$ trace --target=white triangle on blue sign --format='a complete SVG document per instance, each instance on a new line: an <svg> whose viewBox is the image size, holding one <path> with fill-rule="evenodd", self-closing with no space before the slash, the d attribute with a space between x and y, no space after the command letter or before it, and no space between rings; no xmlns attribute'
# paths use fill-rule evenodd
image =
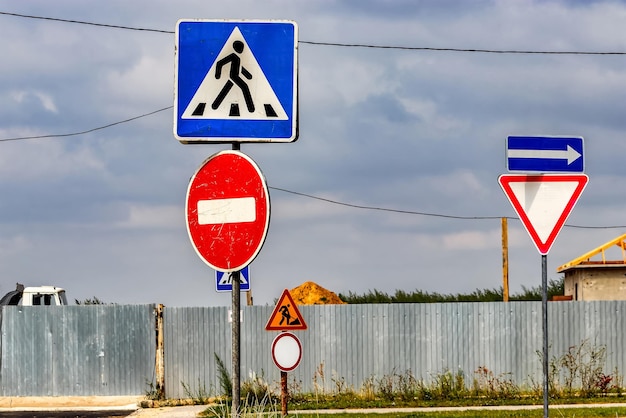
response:
<svg viewBox="0 0 626 418"><path fill-rule="evenodd" d="M186 108L182 115L182 119L259 120L289 120L287 115L277 96L238 27L235 27Z"/></svg>

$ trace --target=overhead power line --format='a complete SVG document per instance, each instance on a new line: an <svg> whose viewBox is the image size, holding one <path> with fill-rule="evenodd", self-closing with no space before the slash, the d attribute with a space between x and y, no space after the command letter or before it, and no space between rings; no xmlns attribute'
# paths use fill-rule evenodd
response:
<svg viewBox="0 0 626 418"><path fill-rule="evenodd" d="M322 46L347 47L420 51L460 52L467 53L519 54L574 55L626 55L626 52L572 51L509 50L456 48L414 47L364 44L335 43L327 42L299 41L299 43ZM464 220L490 220L503 218L496 216L463 216L424 212L403 210L388 208L353 204L271 186L271 189L333 204L359 209L381 211L404 214ZM169 34L174 34L174 31L135 27L66 19L20 14L0 11L0 15L43 20L108 28ZM81 135L104 129L132 121L158 113L173 108L169 106L137 116L98 127L82 131L70 133L6 138L0 138L0 142L33 139L38 139L68 137ZM587 226L564 224L565 227L588 229L625 229L626 225L604 226ZM505 217L513 220L519 219L514 217Z"/></svg>
<svg viewBox="0 0 626 418"><path fill-rule="evenodd" d="M169 109L173 108L173 106L170 106L137 116L98 127L82 131L70 133L60 134L54 134L31 136L18 137L6 138L0 138L0 142L15 141L19 140L36 139L55 138L76 136L85 134L104 129L132 121L155 114Z"/></svg>
<svg viewBox="0 0 626 418"><path fill-rule="evenodd" d="M108 24L104 24L92 22L75 20L56 18L41 16L27 15L15 13L5 12L0 12L0 15L4 15L23 18L43 20L53 21L67 23L86 25L102 27L108 28L129 30L162 33L173 34L175 31L170 31L146 28L142 28L118 25Z"/></svg>
<svg viewBox="0 0 626 418"><path fill-rule="evenodd" d="M533 50L524 50L472 48L419 47L383 45L352 43L344 43L309 41L301 41L298 43L321 46L347 47L358 48L387 49L398 50L417 51L455 52L466 53L512 54L518 54L527 55L531 54L542 55L626 55L626 52L616 51L573 51ZM109 24L105 24L93 22L40 16L29 15L0 11L0 15L32 19L46 20L66 23L87 25L107 28L128 30L169 34L174 34L174 31Z"/></svg>
<svg viewBox="0 0 626 418"><path fill-rule="evenodd" d="M352 204L304 193L293 191L287 189L269 186L269 189L280 191L287 193L296 195L346 207L361 209L379 211L383 211L395 213L434 217L463 220L487 220L502 219L502 216L468 216L450 215L417 211L402 210L380 207ZM563 227L567 227L583 229L622 229L626 228L626 225L602 226L586 226L566 224ZM507 219L514 220L520 220L516 217L506 217Z"/></svg>
<svg viewBox="0 0 626 418"><path fill-rule="evenodd" d="M298 42L301 43L325 46L348 47L386 49L404 50L413 51L428 51L451 52L478 53L503 54L534 54L538 55L542 54L547 55L626 55L626 52L610 52L588 51L560 51L520 50L508 50L486 49L464 48L411 47L405 46L390 46L380 45L358 44L303 41Z"/></svg>
<svg viewBox="0 0 626 418"><path fill-rule="evenodd" d="M500 219L503 217L497 216L468 216L452 215L428 212L404 210L348 203L304 193L290 190L282 188L269 186L269 188L275 190L308 198L342 206L358 209L389 212L403 214L442 218L464 220L489 220ZM169 106L154 111L113 123L82 131L70 133L8 138L0 138L0 142L33 139L39 139L68 137L81 135L129 122L161 112L172 108L174 106ZM564 227L587 229L625 229L626 225L606 226L585 226L564 224ZM516 220L519 218L511 217L506 219Z"/></svg>
<svg viewBox="0 0 626 418"><path fill-rule="evenodd" d="M416 211L401 210L388 208L351 204L308 194L275 187L269 187L272 189L288 193L326 202L334 204L353 208L380 211L384 211L396 213L416 215L435 217L447 218L451 219L472 220L501 219L501 217L493 216L461 216L432 213Z"/></svg>

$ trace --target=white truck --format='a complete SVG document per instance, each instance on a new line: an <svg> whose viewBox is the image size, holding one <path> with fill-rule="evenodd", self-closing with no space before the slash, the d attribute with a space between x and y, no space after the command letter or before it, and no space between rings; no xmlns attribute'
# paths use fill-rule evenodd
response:
<svg viewBox="0 0 626 418"><path fill-rule="evenodd" d="M67 305L67 297L66 299L65 289L54 286L47 286L25 287L21 284L16 284L16 290L9 292L0 299L0 306L7 305L36 306L54 306Z"/></svg>

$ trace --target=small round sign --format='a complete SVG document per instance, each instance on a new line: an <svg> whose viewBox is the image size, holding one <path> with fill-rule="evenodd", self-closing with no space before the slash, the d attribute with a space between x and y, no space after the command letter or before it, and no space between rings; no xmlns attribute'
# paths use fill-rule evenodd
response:
<svg viewBox="0 0 626 418"><path fill-rule="evenodd" d="M281 371L288 372L294 370L299 364L302 357L302 347L300 341L294 334L287 332L282 332L276 336L272 343L272 357L275 364Z"/></svg>

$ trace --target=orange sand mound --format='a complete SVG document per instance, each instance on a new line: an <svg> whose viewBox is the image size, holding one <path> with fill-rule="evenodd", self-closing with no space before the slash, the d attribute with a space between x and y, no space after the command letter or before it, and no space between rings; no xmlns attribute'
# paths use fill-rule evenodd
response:
<svg viewBox="0 0 626 418"><path fill-rule="evenodd" d="M312 305L335 304L345 304L335 293L324 288L311 281L308 281L295 288L290 290L290 293L296 304L301 305Z"/></svg>

